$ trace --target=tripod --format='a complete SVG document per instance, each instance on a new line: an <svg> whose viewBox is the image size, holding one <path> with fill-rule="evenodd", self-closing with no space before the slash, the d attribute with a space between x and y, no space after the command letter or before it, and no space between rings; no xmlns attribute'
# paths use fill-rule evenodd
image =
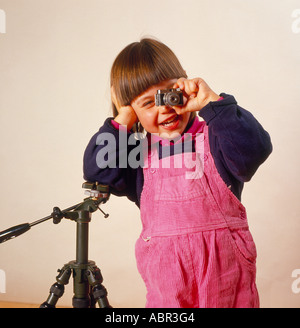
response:
<svg viewBox="0 0 300 328"><path fill-rule="evenodd" d="M51 286L49 295L46 301L40 305L40 308L54 308L57 302L64 292L65 287L68 283L72 273L73 275L73 289L74 295L72 301L73 308L94 308L97 302L100 308L109 308L110 306L107 297L107 291L102 284L103 280L100 269L96 265L94 261L88 261L88 243L89 223L91 220L91 214L98 209L103 213L105 217L109 216L100 209L99 205L106 202L109 199L108 186L100 185L96 183L85 182L82 187L90 190L86 190L90 197L86 198L83 202L61 211L58 207L54 207L52 215L31 223L22 224L8 229L0 233L0 243L15 237L27 231L33 226L52 218L54 223L58 224L62 218L67 218L76 222L76 260L68 263L63 266L56 278L56 282Z"/></svg>

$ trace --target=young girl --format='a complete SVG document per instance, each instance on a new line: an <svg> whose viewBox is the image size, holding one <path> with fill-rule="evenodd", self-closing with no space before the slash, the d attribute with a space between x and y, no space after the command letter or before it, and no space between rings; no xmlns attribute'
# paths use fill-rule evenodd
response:
<svg viewBox="0 0 300 328"><path fill-rule="evenodd" d="M140 207L143 229L136 245L136 257L138 269L146 285L147 291L147 307L259 307L259 300L255 282L256 268L256 248L248 228L245 208L240 201L244 182L249 181L257 169L273 150L269 135L249 112L239 106L233 96L223 93L219 96L200 78L189 79L174 53L164 44L152 39L143 39L127 46L115 59L111 72L111 90L114 114L114 118L108 118L98 132L93 136L86 149L84 157L84 176L86 180L109 185L111 193L120 196L125 195ZM182 106L156 105L155 96L158 90L164 90L179 87L183 94ZM136 156L136 163L128 157L138 144L147 149L145 154L141 152ZM144 128L147 133L146 138L131 138ZM113 137L116 142L108 143L108 135ZM205 120L200 120L197 113Z"/></svg>

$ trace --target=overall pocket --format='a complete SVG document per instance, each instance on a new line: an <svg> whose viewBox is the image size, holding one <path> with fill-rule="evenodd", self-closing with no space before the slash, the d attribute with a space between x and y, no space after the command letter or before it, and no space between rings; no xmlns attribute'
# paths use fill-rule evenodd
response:
<svg viewBox="0 0 300 328"><path fill-rule="evenodd" d="M185 175L179 175L177 176L171 176L162 178L158 183L157 187L157 191L154 197L155 200L160 201L179 201L177 202L184 201L194 199L205 195L205 191L202 185L201 179L186 179Z"/></svg>
<svg viewBox="0 0 300 328"><path fill-rule="evenodd" d="M252 236L248 228L247 227L243 228L227 228L228 234L228 238L231 245L236 255L240 260L242 262L247 265L250 269L255 270L256 266L256 261L257 253L255 244Z"/></svg>

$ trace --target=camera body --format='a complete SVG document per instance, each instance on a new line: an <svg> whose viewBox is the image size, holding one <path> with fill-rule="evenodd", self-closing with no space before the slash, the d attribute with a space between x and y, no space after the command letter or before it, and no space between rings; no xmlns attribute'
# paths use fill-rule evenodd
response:
<svg viewBox="0 0 300 328"><path fill-rule="evenodd" d="M175 106L179 106L183 105L183 94L180 88L176 88L178 89L173 89L157 90L157 94L155 96L155 105L158 106L171 106L169 107Z"/></svg>

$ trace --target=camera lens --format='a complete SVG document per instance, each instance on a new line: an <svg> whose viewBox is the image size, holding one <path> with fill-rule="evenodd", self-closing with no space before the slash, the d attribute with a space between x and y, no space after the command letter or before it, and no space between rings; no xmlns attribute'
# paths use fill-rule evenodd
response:
<svg viewBox="0 0 300 328"><path fill-rule="evenodd" d="M165 94L164 100L165 104L170 106L174 106L178 105L180 101L180 97L177 93L173 92L169 92Z"/></svg>

